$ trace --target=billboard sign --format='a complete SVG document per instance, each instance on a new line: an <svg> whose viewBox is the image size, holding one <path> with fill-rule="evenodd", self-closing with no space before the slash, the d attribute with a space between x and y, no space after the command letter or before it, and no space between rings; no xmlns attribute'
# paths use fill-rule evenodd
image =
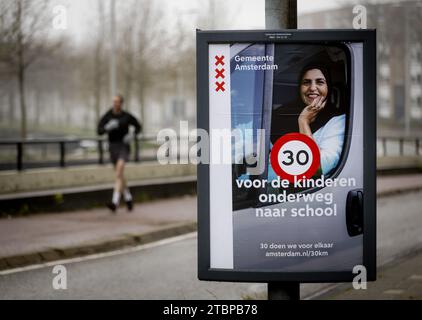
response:
<svg viewBox="0 0 422 320"><path fill-rule="evenodd" d="M331 282L352 280L354 266L366 266L368 280L375 280L376 265L375 224L376 135L375 30L288 30L284 31L197 31L198 127L209 133L209 163L198 164L198 276L202 280Z"/></svg>

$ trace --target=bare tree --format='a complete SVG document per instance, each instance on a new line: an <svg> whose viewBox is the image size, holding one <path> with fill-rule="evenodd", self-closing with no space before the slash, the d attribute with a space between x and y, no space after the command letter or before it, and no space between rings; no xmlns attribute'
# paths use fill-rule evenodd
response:
<svg viewBox="0 0 422 320"><path fill-rule="evenodd" d="M120 75L122 79L122 88L126 106L130 108L130 105L135 77L135 73L134 71L136 55L135 48L135 38L136 34L135 32L137 25L137 20L139 9L135 2L131 2L124 12L121 18L123 18L125 22L121 24L121 30L119 30L121 35L119 45L119 56L120 60L119 62L121 74Z"/></svg>
<svg viewBox="0 0 422 320"><path fill-rule="evenodd" d="M104 58L103 54L104 50L105 24L105 16L103 2L102 0L97 0L98 6L98 30L95 48L94 53L94 79L93 83L94 87L94 101L95 119L97 123L100 119L101 107L101 93L103 88L104 74Z"/></svg>
<svg viewBox="0 0 422 320"><path fill-rule="evenodd" d="M243 7L237 8L235 13L233 9L229 9L226 1L222 0L209 0L205 1L204 0L205 8L200 8L202 9L198 12L197 19L197 24L199 28L204 29L223 29L230 25L233 20L237 15L237 14ZM225 10L221 10L222 7Z"/></svg>
<svg viewBox="0 0 422 320"><path fill-rule="evenodd" d="M134 73L136 81L136 90L138 101L140 105L139 112L142 120L145 121L145 109L147 88L151 83L153 76L156 71L151 66L160 60L161 52L165 49L166 35L162 21L163 9L159 7L151 0L134 1L134 6L138 6L137 16L136 18L138 22L134 31L135 41L133 45L134 59L131 61L133 68L131 69Z"/></svg>
<svg viewBox="0 0 422 320"><path fill-rule="evenodd" d="M48 10L49 0L18 0L12 1L6 0L2 0L1 7L2 12L0 26L1 44L0 59L8 65L16 76L18 83L21 123L21 137L26 139L27 131L27 112L25 96L26 76L26 72L29 66L33 64L37 59L47 53L55 50L61 44L57 40L54 44L48 41L49 19Z"/></svg>

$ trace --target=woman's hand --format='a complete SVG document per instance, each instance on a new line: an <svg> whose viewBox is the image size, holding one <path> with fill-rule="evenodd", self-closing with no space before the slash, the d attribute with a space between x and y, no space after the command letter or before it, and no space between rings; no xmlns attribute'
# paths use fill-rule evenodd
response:
<svg viewBox="0 0 422 320"><path fill-rule="evenodd" d="M308 125L314 122L319 112L324 108L326 104L326 99L322 96L315 99L314 99L312 103L304 108L299 116L299 122L303 122L308 124Z"/></svg>
<svg viewBox="0 0 422 320"><path fill-rule="evenodd" d="M314 122L319 112L324 108L326 104L326 100L325 98L321 96L321 97L317 98L309 105L304 108L299 116L298 120L299 128L300 133L305 134L311 137L312 137L312 133L310 128L310 124Z"/></svg>

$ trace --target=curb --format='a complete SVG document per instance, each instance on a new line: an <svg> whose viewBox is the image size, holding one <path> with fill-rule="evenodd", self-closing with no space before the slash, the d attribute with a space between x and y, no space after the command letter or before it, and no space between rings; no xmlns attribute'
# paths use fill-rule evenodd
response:
<svg viewBox="0 0 422 320"><path fill-rule="evenodd" d="M111 251L125 247L140 245L196 231L197 229L197 222L189 222L176 224L169 227L163 227L156 230L139 234L129 234L102 241L89 242L74 246L59 248L52 248L37 252L5 257L0 258L0 271L27 266L33 264L37 264L83 256Z"/></svg>
<svg viewBox="0 0 422 320"><path fill-rule="evenodd" d="M383 191L381 192L377 192L377 198L380 198L395 195L412 192L416 192L422 190L422 185L418 185L420 186L413 186L409 187L399 188L388 190Z"/></svg>

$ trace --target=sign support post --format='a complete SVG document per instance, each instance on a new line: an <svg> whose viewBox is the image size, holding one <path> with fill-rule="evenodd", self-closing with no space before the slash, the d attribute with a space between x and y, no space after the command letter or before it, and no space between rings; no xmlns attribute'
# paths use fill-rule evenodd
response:
<svg viewBox="0 0 422 320"><path fill-rule="evenodd" d="M300 284L297 282L269 282L268 285L268 300L300 300Z"/></svg>
<svg viewBox="0 0 422 320"><path fill-rule="evenodd" d="M297 29L297 0L265 0L265 29ZM296 282L268 282L268 300L300 300L300 283Z"/></svg>

